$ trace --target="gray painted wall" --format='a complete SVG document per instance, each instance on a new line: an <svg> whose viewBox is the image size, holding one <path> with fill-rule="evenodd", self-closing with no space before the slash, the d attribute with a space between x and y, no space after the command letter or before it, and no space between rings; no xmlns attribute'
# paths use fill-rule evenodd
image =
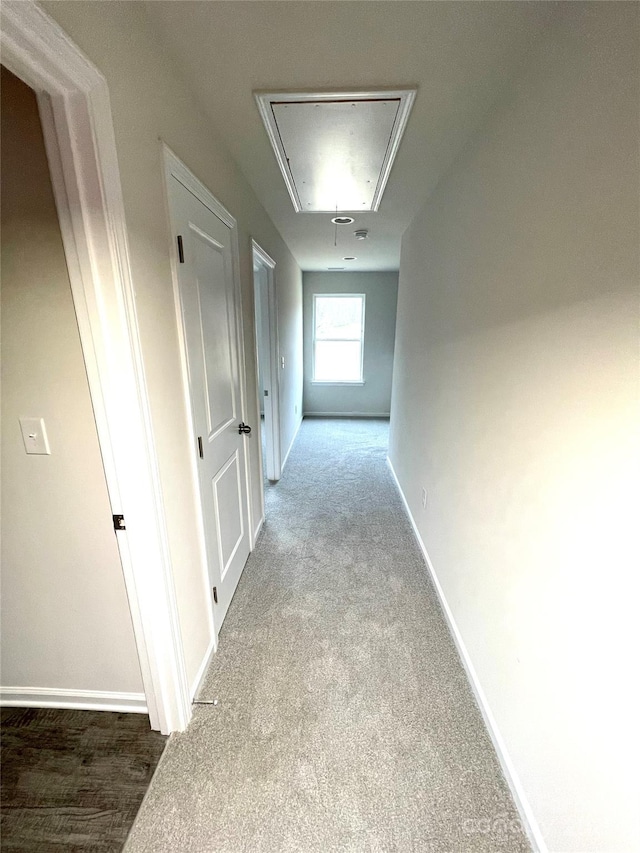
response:
<svg viewBox="0 0 640 853"><path fill-rule="evenodd" d="M303 276L304 360L304 414L343 414L388 415L390 408L398 283L398 274L394 272L305 272ZM313 318L313 293L366 293L364 357L364 385L316 385L312 384Z"/></svg>
<svg viewBox="0 0 640 853"><path fill-rule="evenodd" d="M483 692L550 851L628 851L640 848L637 734L638 564L638 222L638 110L639 100L638 4L567 4L532 56L527 71L512 87L403 235L390 443L390 457ZM428 490L427 507L421 506L421 488Z"/></svg>

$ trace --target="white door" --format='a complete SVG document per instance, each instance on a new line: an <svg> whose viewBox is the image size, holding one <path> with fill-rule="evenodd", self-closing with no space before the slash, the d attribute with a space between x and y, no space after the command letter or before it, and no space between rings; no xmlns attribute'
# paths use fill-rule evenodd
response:
<svg viewBox="0 0 640 853"><path fill-rule="evenodd" d="M260 408L264 415L264 422L260 425L264 430L264 456L263 463L267 480L278 481L281 475L280 447L277 329L277 316L274 275L275 263L253 240L254 278L254 295L256 334L256 351L259 382Z"/></svg>
<svg viewBox="0 0 640 853"><path fill-rule="evenodd" d="M219 631L250 551L245 434L238 431L242 418L239 327L238 323L239 295L233 272L231 229L172 175L169 181L169 196L172 225L179 250L178 277L182 319L188 366L190 398L194 431L193 446L196 459L210 582L214 595L214 624Z"/></svg>
<svg viewBox="0 0 640 853"><path fill-rule="evenodd" d="M264 473L267 479L273 481L277 479L274 471L273 450L274 439L272 403L274 392L274 384L271 378L270 349L267 269L261 265L254 268L254 295L256 334L256 351L258 366L258 380L262 417L261 428L264 432L263 449L263 459Z"/></svg>

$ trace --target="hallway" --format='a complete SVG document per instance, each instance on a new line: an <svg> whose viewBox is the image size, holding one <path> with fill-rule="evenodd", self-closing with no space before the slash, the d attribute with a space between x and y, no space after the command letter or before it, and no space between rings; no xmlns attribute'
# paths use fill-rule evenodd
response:
<svg viewBox="0 0 640 853"><path fill-rule="evenodd" d="M128 841L125 851L226 851L306 851L523 851L529 848L488 737L385 462L388 428L386 420L306 420L303 424L281 482L267 490L267 524L245 570L220 637L220 647L199 696L200 704L187 732L172 736Z"/></svg>

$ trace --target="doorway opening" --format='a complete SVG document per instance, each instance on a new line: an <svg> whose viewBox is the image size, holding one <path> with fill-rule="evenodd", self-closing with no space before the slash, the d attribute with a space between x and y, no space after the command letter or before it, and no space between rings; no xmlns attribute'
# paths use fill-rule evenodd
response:
<svg viewBox="0 0 640 853"><path fill-rule="evenodd" d="M1 34L2 64L37 94L48 157L76 317L115 531L125 584L150 726L165 733L184 729L191 717L186 671L146 382L144 374L121 187L107 80L62 30L36 3L4 4ZM86 689L83 704L95 706L95 690Z"/></svg>
<svg viewBox="0 0 640 853"><path fill-rule="evenodd" d="M113 525L112 511L68 267L49 163L57 153L52 138L47 153L40 112L46 121L48 102L40 97L40 109L35 91L2 65L2 319L2 473L3 607L2 612L3 678L0 701L7 705L84 707L88 702L95 708L147 712L132 618L127 598L123 566Z"/></svg>
<svg viewBox="0 0 640 853"><path fill-rule="evenodd" d="M275 286L275 262L256 242L252 240L253 258L253 267L256 367L258 398L258 404L260 415L260 452L264 486L279 480L281 476L280 414L279 409L278 352L277 308Z"/></svg>
<svg viewBox="0 0 640 853"><path fill-rule="evenodd" d="M0 296L2 323L2 683L0 691L3 773L3 839L12 849L26 849L29 839L39 838L46 847L66 850L80 836L86 845L121 849L165 745L166 737L151 729L142 674L98 433L61 224L68 211L54 191L57 148L49 128L50 102L2 65L0 93L2 122L1 193L1 232L3 272Z"/></svg>

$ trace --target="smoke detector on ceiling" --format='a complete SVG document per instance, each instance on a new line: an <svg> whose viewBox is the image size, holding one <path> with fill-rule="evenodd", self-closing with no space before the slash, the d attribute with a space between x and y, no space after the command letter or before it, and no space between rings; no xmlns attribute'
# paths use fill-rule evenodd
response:
<svg viewBox="0 0 640 853"><path fill-rule="evenodd" d="M367 239L368 235L368 230L366 229L357 229L359 230L354 231L354 235L357 240L362 240Z"/></svg>

